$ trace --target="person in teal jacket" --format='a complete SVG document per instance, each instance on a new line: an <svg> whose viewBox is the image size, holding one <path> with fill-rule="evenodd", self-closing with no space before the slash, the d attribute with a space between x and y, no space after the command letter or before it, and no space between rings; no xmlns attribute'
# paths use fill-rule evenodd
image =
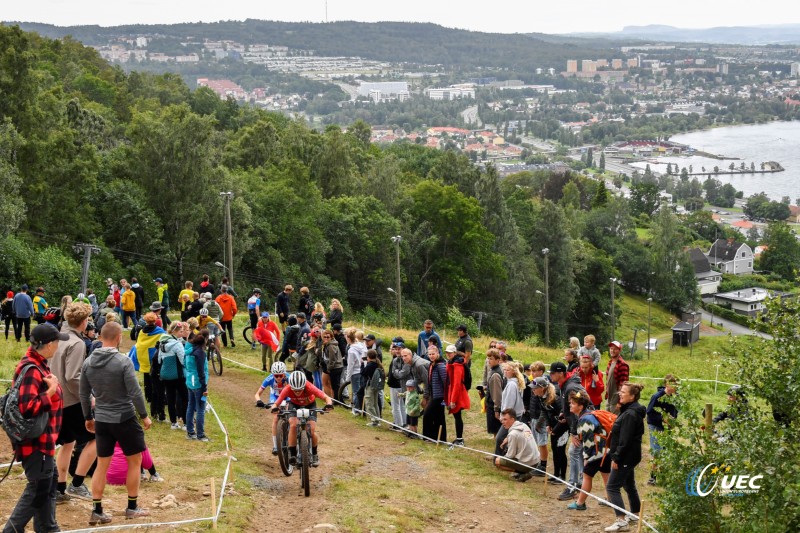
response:
<svg viewBox="0 0 800 533"><path fill-rule="evenodd" d="M187 344L184 358L185 366L185 378L188 391L188 397L186 417L187 440L199 440L205 442L209 440L204 431L204 419L206 407L207 395L208 363L204 348L210 335L207 329L203 329Z"/></svg>

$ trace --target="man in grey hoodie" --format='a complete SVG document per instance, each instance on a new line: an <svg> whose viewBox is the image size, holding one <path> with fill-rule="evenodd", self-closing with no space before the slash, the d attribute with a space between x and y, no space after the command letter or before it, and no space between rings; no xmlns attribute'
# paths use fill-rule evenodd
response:
<svg viewBox="0 0 800 533"><path fill-rule="evenodd" d="M137 501L140 479L142 452L146 449L142 425L146 431L151 425L143 392L139 386L132 361L117 350L122 336L122 328L117 322L106 323L101 333L102 348L96 348L83 364L80 379L80 400L87 430L95 434L97 445L97 467L92 479L92 491L93 507L89 521L89 525L104 524L111 522L111 517L102 510L102 497L106 482L106 475L114 453L115 446L118 442L127 460L127 476L128 506L125 513L126 518L137 518L150 515L148 511L139 507ZM92 395L95 399L94 412L91 403ZM137 413L143 422L141 426L136 417Z"/></svg>
<svg viewBox="0 0 800 533"><path fill-rule="evenodd" d="M509 408L502 411L501 416L501 423L507 431L507 435L501 446L506 449L505 457L496 457L495 465L502 470L515 472L514 479L523 483L533 476L533 471L540 467L540 455L531 430L529 426L517 420L517 416L514 408Z"/></svg>

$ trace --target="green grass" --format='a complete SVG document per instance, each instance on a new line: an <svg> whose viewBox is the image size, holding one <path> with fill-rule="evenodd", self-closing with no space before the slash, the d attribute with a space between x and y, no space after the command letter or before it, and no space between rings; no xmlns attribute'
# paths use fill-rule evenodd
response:
<svg viewBox="0 0 800 533"><path fill-rule="evenodd" d="M652 230L648 228L641 228L637 227L635 229L638 239L642 241L650 241L652 238Z"/></svg>

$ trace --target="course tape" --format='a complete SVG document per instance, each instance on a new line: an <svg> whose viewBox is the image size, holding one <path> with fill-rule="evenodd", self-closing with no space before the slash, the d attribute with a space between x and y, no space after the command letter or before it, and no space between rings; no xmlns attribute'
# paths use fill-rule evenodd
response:
<svg viewBox="0 0 800 533"><path fill-rule="evenodd" d="M232 463L236 459L231 452L231 447L228 433L224 424L218 415L211 402L208 402L208 409L214 416L224 437L226 452L228 460L220 489L220 493L218 505L214 516L196 518L176 521L160 522L127 523L123 525L103 526L69 530L65 530L64 533L86 533L100 531L111 531L149 528L167 526L175 526L201 522L206 522L210 521L216 524L220 517ZM0 468L8 468L9 464L0 465ZM21 465L15 460L12 465Z"/></svg>
<svg viewBox="0 0 800 533"><path fill-rule="evenodd" d="M416 432L411 431L385 419L373 417L369 415L363 410L354 408L352 404L348 404L334 399L334 403L338 404L354 411L361 415L368 416L374 420L380 421L391 427L395 427L398 431L408 435L413 435L415 438L435 444L442 444L448 446L448 450L454 450L458 449L467 450L490 457L497 458L502 457L489 452L465 446L456 446L449 442L432 439ZM563 481L549 473L537 468L531 469L539 472L554 480L552 484L562 484L573 490L579 491L611 508L623 513L628 516L638 520L639 516L624 509L616 506L610 502L591 493L583 491L580 486L575 486L569 483ZM261 370L246 364L224 357L222 357L232 363L258 372L262 372ZM653 525L642 519L642 523L657 533L659 532ZM525 467L530 468L530 466L516 461L505 458L509 461Z"/></svg>

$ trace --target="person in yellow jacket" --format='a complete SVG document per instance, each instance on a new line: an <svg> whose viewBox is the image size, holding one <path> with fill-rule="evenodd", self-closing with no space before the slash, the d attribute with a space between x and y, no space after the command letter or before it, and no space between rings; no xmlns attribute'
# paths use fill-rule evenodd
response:
<svg viewBox="0 0 800 533"><path fill-rule="evenodd" d="M123 326L126 330L129 329L128 324L128 318L130 317L133 322L133 327L136 327L135 323L137 319L136 314L136 308L135 303L136 295L130 284L126 280L125 285L125 291L122 295L121 301L121 305L123 313Z"/></svg>
<svg viewBox="0 0 800 533"><path fill-rule="evenodd" d="M185 281L185 287L179 294L179 301L181 304L181 311L185 310L187 304L194 301L193 281ZM188 296L188 302L186 300L183 296Z"/></svg>

